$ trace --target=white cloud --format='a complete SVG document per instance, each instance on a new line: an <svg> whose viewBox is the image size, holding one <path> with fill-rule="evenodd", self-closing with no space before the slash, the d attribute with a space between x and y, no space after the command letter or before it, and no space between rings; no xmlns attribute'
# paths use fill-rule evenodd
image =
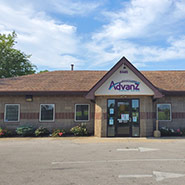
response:
<svg viewBox="0 0 185 185"><path fill-rule="evenodd" d="M80 40L76 34L76 27L68 24L59 24L55 22L55 20L47 16L42 12L36 12L32 7L24 6L18 9L9 6L5 3L1 3L0 7L0 11L2 16L0 16L0 24L1 32L12 32L14 29L16 32L18 37L17 38L18 44L15 46L28 54L32 54L31 61L35 64L40 67L44 66L48 68L66 68L70 67L70 62L78 61L78 64L83 63L83 61L80 61L75 55L79 52L80 48Z"/></svg>
<svg viewBox="0 0 185 185"><path fill-rule="evenodd" d="M145 55L145 57L143 57L143 62L148 62L153 61L157 62L170 60L174 59L185 59L185 36L181 36L183 37L170 39L169 44L170 44L169 46L165 48L149 47L142 48L143 52Z"/></svg>
<svg viewBox="0 0 185 185"><path fill-rule="evenodd" d="M93 51L94 53L91 57L92 59L93 57L95 62L90 66L93 68L103 65L104 66L109 66L110 63L117 62L123 55L137 67L143 67L147 66L150 62L158 62L174 60L185 59L185 36L182 36L182 37L170 39L170 40L167 47L159 46L150 46L138 45L140 44L130 42L125 40L124 42L120 41L110 43L106 43L102 44L97 44L95 41L92 45L92 43L89 43L89 47L88 49ZM111 49L108 48L109 45Z"/></svg>
<svg viewBox="0 0 185 185"><path fill-rule="evenodd" d="M113 40L122 39L135 38L142 37L146 36L146 32L147 34L149 29L153 28L152 24L160 20L158 19L166 13L167 13L172 2L168 0L162 0L164 1L158 0L133 0L129 3L123 5L125 5L120 11L116 12L106 12L105 15L107 15L111 21L108 25L104 25L102 31L94 35L93 38L99 40L104 38L115 39Z"/></svg>
<svg viewBox="0 0 185 185"><path fill-rule="evenodd" d="M130 2L124 3L122 8L118 11L112 12L104 12L104 16L111 21L107 24L103 25L102 29L93 34L92 35L92 41L86 46L94 52L91 56L92 57L96 56L95 63L92 65L97 66L101 64L107 65L114 60L115 61L122 56L126 56L130 61L134 62L138 66L142 66L147 65L148 62L157 62L161 61L172 60L185 59L185 52L184 41L185 35L181 26L178 25L182 25L185 27L184 23L185 15L184 6L185 8L185 1L181 0L177 1L173 0L131 0ZM173 41L168 42L170 37L173 37ZM160 41L164 43L159 44Z"/></svg>
<svg viewBox="0 0 185 185"><path fill-rule="evenodd" d="M175 59L185 59L185 33L184 35L185 4L185 0L132 0L122 4L121 9L110 12L103 12L104 17L96 14L92 16L99 16L98 19L105 18L108 23L104 24L101 29L99 29L94 33L88 33L84 36L77 33L78 27L71 24L63 22L62 16L65 14L72 16L85 16L97 10L101 5L98 1L62 0L48 0L44 1L38 0L29 1L21 0L16 0L15 4L13 0L1 0L0 9L1 14L0 19L0 32L8 33L15 30L18 35L16 47L28 54L32 54L31 61L42 69L46 68L61 69L70 69L70 64L75 62L75 69L105 69L111 66L119 60L122 56L126 57L138 67L148 65L149 62L157 62ZM52 18L52 13L60 13L61 20Z"/></svg>
<svg viewBox="0 0 185 185"><path fill-rule="evenodd" d="M52 6L51 6L53 10L63 14L72 15L86 15L97 9L101 4L100 2L94 1L87 1L71 0L52 0L51 3Z"/></svg>
<svg viewBox="0 0 185 185"><path fill-rule="evenodd" d="M9 6L19 9L21 4L21 6L23 6L30 7L28 8L33 8L38 11L44 11L46 12L63 14L72 16L76 15L85 16L91 13L101 6L104 3L99 1L93 0L85 0L87 1L79 0L37 0L30 0L32 1L24 0L1 0L9 4Z"/></svg>

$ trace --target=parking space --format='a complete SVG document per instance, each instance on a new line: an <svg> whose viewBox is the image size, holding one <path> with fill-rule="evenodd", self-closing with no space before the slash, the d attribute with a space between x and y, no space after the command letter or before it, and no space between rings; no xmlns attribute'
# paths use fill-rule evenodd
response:
<svg viewBox="0 0 185 185"><path fill-rule="evenodd" d="M97 184L101 185L116 184L136 185L161 184L184 184L185 180L185 139L152 139L140 138L136 139L128 138L98 138L90 137L88 138L61 138L57 139L49 138L22 138L0 139L0 154L1 160L0 167L0 177L1 185L9 184L20 185L20 184L33 185L43 184L48 185L92 185Z"/></svg>

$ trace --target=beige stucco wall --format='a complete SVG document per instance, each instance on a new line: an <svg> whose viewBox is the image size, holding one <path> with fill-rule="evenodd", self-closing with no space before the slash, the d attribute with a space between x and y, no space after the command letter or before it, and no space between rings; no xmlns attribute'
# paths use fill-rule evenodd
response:
<svg viewBox="0 0 185 185"><path fill-rule="evenodd" d="M0 127L6 128L13 129L20 125L31 124L36 127L43 126L48 128L51 130L54 128L64 128L68 130L74 126L78 125L81 122L75 122L74 120L74 116L71 115L74 114L75 110L75 104L90 104L90 121L86 122L88 130L91 134L93 134L94 128L94 103L93 103L89 100L85 99L85 97L81 96L33 96L33 102L26 102L25 100L25 96L0 96L0 112L1 116L0 123ZM27 119L20 119L20 122L11 122L13 123L8 122L4 122L3 114L5 108L5 104L20 104L20 112L24 114L25 113L35 113L36 117L35 118ZM54 122L39 122L39 118L40 104L55 104L55 115L58 114L66 114L67 119L58 119L56 118Z"/></svg>
<svg viewBox="0 0 185 185"><path fill-rule="evenodd" d="M155 121L155 118L153 116L154 112L154 108L153 104L152 97L148 96L141 96L140 99L140 136L143 137L149 136L153 136L153 132L154 128L153 126ZM141 115L142 113L143 115L143 116Z"/></svg>
<svg viewBox="0 0 185 185"><path fill-rule="evenodd" d="M107 119L106 115L107 111L107 98L103 97L96 97L95 104L95 118L94 123L95 121L94 125L95 123L94 128L95 126L94 131L94 135L98 137L103 137L107 136Z"/></svg>

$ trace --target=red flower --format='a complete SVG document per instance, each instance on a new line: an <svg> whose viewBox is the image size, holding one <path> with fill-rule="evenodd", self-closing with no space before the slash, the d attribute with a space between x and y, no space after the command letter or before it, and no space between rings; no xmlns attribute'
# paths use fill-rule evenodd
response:
<svg viewBox="0 0 185 185"><path fill-rule="evenodd" d="M177 132L181 132L180 129L177 129Z"/></svg>
<svg viewBox="0 0 185 185"><path fill-rule="evenodd" d="M0 132L0 136L4 135L4 133L2 132Z"/></svg>
<svg viewBox="0 0 185 185"><path fill-rule="evenodd" d="M61 137L63 134L61 131L58 135Z"/></svg>

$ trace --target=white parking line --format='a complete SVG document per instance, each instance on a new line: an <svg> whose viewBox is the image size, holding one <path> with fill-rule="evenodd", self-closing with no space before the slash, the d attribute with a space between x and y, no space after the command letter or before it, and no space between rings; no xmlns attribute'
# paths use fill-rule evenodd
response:
<svg viewBox="0 0 185 185"><path fill-rule="evenodd" d="M145 152L149 152L150 150L150 152L154 151L158 151L160 149L152 148L147 148L139 147L137 148L127 148L121 149L117 149L117 151L125 151L123 152L134 151Z"/></svg>
<svg viewBox="0 0 185 185"><path fill-rule="evenodd" d="M117 149L117 151L139 151L139 149L137 148L127 148L129 149L126 148L124 149Z"/></svg>
<svg viewBox="0 0 185 185"><path fill-rule="evenodd" d="M185 162L185 159L184 158L180 159L175 159L171 158L173 159L133 159L117 160L105 160L89 161L56 161L52 162L52 165L63 164L79 164L94 163L110 163L125 162L151 162L158 161L162 162L175 161L175 162L180 161Z"/></svg>
<svg viewBox="0 0 185 185"><path fill-rule="evenodd" d="M154 176L152 175L120 175L117 177L122 178L143 178L150 177L150 178Z"/></svg>
<svg viewBox="0 0 185 185"><path fill-rule="evenodd" d="M153 177L157 180L155 181L162 181L166 179L173 178L177 178L184 177L185 175L185 174L180 174L168 172L153 171L153 175L149 175L145 174L140 175L136 174L138 175L119 175L118 178L142 178L151 177L149 178Z"/></svg>
<svg viewBox="0 0 185 185"><path fill-rule="evenodd" d="M165 179L171 178L175 178L184 177L185 175L185 174L181 174L173 173L165 172L153 171L153 175L156 177L156 181L161 181Z"/></svg>

